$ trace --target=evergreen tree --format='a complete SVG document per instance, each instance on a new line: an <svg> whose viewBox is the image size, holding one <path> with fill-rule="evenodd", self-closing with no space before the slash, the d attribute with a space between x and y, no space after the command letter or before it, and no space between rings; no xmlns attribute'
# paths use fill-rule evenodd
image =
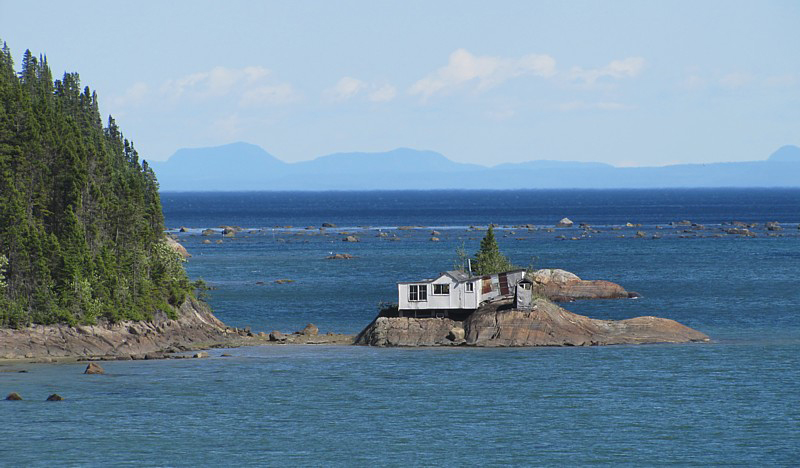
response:
<svg viewBox="0 0 800 468"><path fill-rule="evenodd" d="M513 265L500 251L494 233L493 226L490 225L485 236L481 242L479 251L475 254L475 258L472 265L474 273L478 275L484 275L506 271L513 269Z"/></svg>
<svg viewBox="0 0 800 468"><path fill-rule="evenodd" d="M158 310L173 316L192 289L176 254L166 247L163 240L164 226L156 176L146 162L140 160L134 144L126 140L110 115L106 129L102 126L96 92L81 87L78 73L65 73L62 79L54 82L45 56L35 57L29 50L24 53L21 72L16 73L8 46L4 42L0 57L0 327L16 327L36 323L91 323L101 316L113 320L150 318Z"/></svg>

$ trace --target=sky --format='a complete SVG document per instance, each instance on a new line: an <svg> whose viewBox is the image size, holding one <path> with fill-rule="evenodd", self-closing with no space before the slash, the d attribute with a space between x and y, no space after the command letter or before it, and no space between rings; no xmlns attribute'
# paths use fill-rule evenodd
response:
<svg viewBox="0 0 800 468"><path fill-rule="evenodd" d="M438 151L454 161L487 165L543 159L610 163L619 166L658 166L679 163L762 160L780 146L800 143L800 1L428 1L161 1L139 0L135 2L0 0L0 38L8 43L18 65L25 50L46 55L55 77L66 71L80 73L82 83L98 92L102 112L113 116L144 159L165 160L179 148L213 146L238 141L253 142L287 163L337 152L390 150L399 147Z"/></svg>

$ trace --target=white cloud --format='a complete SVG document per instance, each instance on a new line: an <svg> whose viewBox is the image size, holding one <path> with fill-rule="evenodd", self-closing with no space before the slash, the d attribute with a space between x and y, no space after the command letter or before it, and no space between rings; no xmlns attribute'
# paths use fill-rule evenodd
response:
<svg viewBox="0 0 800 468"><path fill-rule="evenodd" d="M600 79L605 77L618 79L625 78L630 78L638 76L645 64L645 60L640 57L630 57L620 60L614 60L604 67L591 69L584 69L580 67L575 67L568 73L568 79L576 81L581 81L589 86L593 85Z"/></svg>
<svg viewBox="0 0 800 468"><path fill-rule="evenodd" d="M367 84L358 79L350 77L343 77L337 82L335 86L325 91L325 93L330 100L337 102L346 101L356 96L361 91L367 87Z"/></svg>
<svg viewBox="0 0 800 468"><path fill-rule="evenodd" d="M397 91L393 85L389 84L385 84L379 87L375 87L370 91L369 96L370 101L375 102L387 102L392 100L396 97Z"/></svg>
<svg viewBox="0 0 800 468"><path fill-rule="evenodd" d="M240 96L239 104L243 106L253 106L265 104L281 104L297 99L298 94L290 84L277 84L270 82L271 71L261 66L250 66L241 68L216 67L207 71L195 73L176 79L167 80L160 88L163 95L174 100L185 99L201 100L224 97L229 95Z"/></svg>
<svg viewBox="0 0 800 468"><path fill-rule="evenodd" d="M724 75L719 81L720 85L726 88L731 89L737 89L742 87L750 83L753 79L752 75L747 73L739 72L735 72Z"/></svg>
<svg viewBox="0 0 800 468"><path fill-rule="evenodd" d="M145 82L137 82L131 86L120 96L111 97L108 101L109 106L114 109L124 108L125 107L138 107L149 93L149 88Z"/></svg>
<svg viewBox="0 0 800 468"><path fill-rule="evenodd" d="M463 49L458 49L451 54L447 64L413 84L409 91L410 95L419 95L424 101L434 95L448 92L456 88L471 85L478 91L483 91L516 77L527 75L546 77L554 75L556 66L553 58L547 55L540 55L532 54L517 58L508 58L488 56L476 56Z"/></svg>

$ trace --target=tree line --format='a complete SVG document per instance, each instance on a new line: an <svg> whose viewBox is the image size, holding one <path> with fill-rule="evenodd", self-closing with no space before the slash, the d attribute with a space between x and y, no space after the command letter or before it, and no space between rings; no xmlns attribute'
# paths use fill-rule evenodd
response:
<svg viewBox="0 0 800 468"><path fill-rule="evenodd" d="M104 127L99 110L97 94L87 86L82 89L78 73L65 73L61 79L53 79L46 56L37 57L26 49L18 73L8 47L4 41L0 57L0 327L18 327L33 324L70 323L94 323L100 317L114 321L150 319L158 310L175 317L175 308L183 302L192 289L179 258L163 241L164 223L156 176L145 160L140 159L132 141L126 139L110 115Z"/></svg>

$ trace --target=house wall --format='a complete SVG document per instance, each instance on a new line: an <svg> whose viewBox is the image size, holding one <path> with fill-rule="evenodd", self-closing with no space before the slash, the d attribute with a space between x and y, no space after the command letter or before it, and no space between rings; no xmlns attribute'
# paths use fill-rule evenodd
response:
<svg viewBox="0 0 800 468"><path fill-rule="evenodd" d="M451 309L474 309L478 307L481 284L481 279L471 281L474 286L473 292L466 292L466 288L465 283L458 283L448 275L444 275L429 283L422 283L398 284L398 301L399 309L404 310ZM409 288L412 284L423 285L427 284L428 290L427 301L409 301ZM433 295L434 284L450 284L450 291L449 295Z"/></svg>

